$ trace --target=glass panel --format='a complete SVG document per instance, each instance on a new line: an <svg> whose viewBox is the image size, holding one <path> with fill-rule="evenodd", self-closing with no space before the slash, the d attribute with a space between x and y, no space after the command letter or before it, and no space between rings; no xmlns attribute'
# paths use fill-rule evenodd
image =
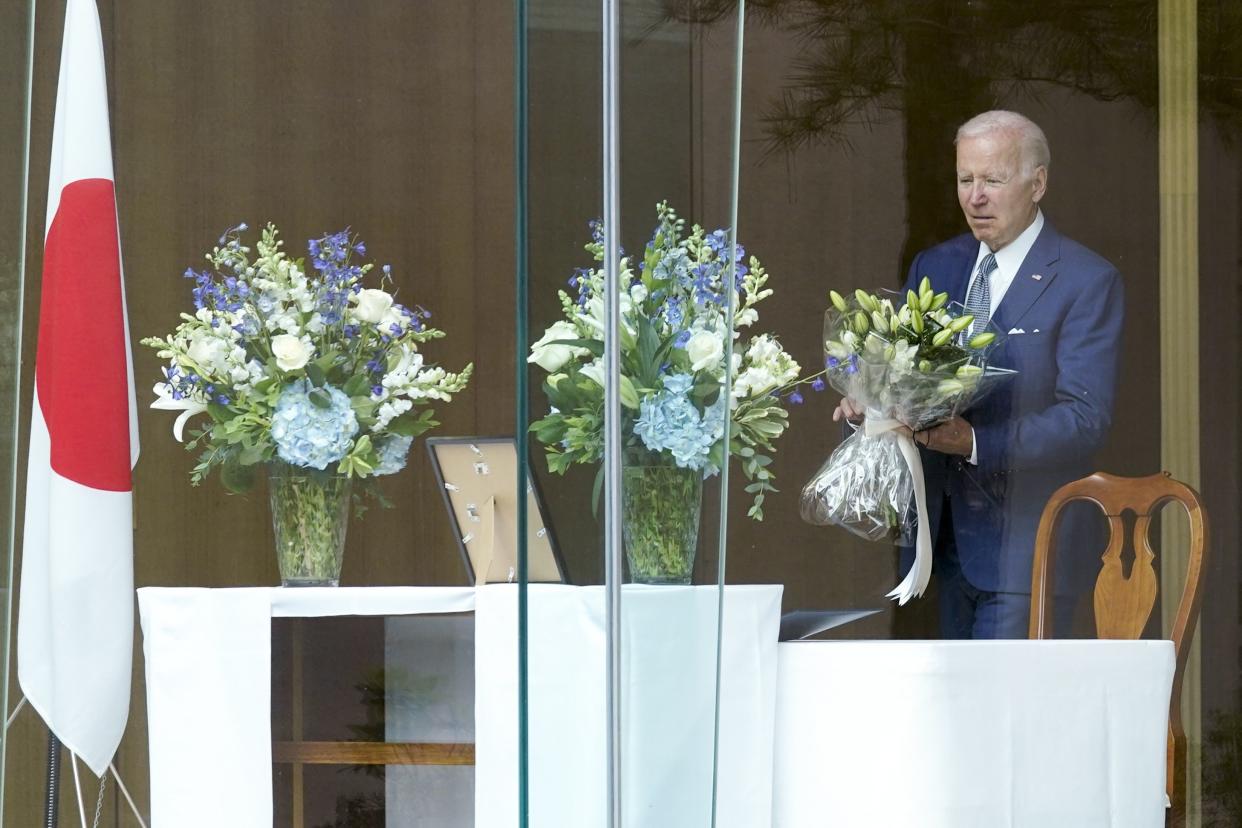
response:
<svg viewBox="0 0 1242 828"><path fill-rule="evenodd" d="M175 412L149 410L163 362L138 339L169 334L193 304L185 269L199 267L223 230L247 220L250 245L267 220L279 225L290 257L308 257L307 240L348 227L367 245L368 287L378 287L382 264L392 264L390 288L402 304L425 307L446 337L422 345L425 361L455 372L474 362L477 370L465 392L431 405L440 424L425 436L512 435L514 431L511 129L513 16L506 3L315 2L283 16L244 0L199 4L99 1L109 85L122 254L126 273L142 450L135 476L135 578L137 586L243 587L279 584L265 484L245 496L230 496L217 478L190 485L199 451L189 452L171 434ZM402 471L375 481L394 509L376 505L349 526L341 583L345 586L468 584L452 524L420 434ZM10 256L21 230L17 214L27 2L7 2L3 32L3 149L0 254ZM40 237L64 3L39 5L31 189L32 242L28 273L40 273ZM16 825L41 820L46 732L28 709L17 719L10 748L9 808ZM145 695L141 660L135 662L133 704L117 766L145 814L149 810ZM109 780L102 824L130 824L126 805ZM0 404L9 410L13 372L0 372ZM12 355L12 328L0 327L0 359ZM76 812L69 784L60 817ZM13 273L5 263L0 281L8 297ZM24 418L29 409L30 375L24 374ZM206 421L195 418L185 428L190 435ZM364 720L340 716L341 727ZM1 324L13 322L6 304Z"/></svg>
<svg viewBox="0 0 1242 828"><path fill-rule="evenodd" d="M20 413L22 313L23 297L22 270L25 265L25 237L27 202L24 185L28 165L29 99L32 24L34 12L32 2L9 0L0 5L0 13L9 23L3 28L0 64L0 103L10 114L0 127L0 190L6 194L0 200L0 412L0 480L0 604L4 611L0 621L3 661L0 670L0 710L8 717L10 647L9 622L12 597L10 590L19 484L18 447L23 434ZM0 818L4 817L5 763L8 752L8 732L0 732Z"/></svg>
<svg viewBox="0 0 1242 828"><path fill-rule="evenodd" d="M1034 533L1044 506L1057 486L1096 471L1134 477L1170 472L1200 490L1212 525L1201 622L1182 688L1187 732L1190 824L1229 824L1239 819L1242 790L1236 762L1242 699L1242 581L1237 564L1240 416L1237 389L1242 356L1238 290L1239 116L1233 50L1242 20L1229 3L1103 1L1089 4L1091 25L1082 25L1085 6L946 3L908 14L907 4L776 4L754 17L747 32L740 225L748 245L770 269L773 294L761 312L809 375L823 366L823 311L830 307L828 291L899 289L924 275L963 303L980 247L955 196L955 131L969 118L988 109L1017 110L1041 126L1052 151L1045 196L1038 203L1047 225L1099 255L1120 273L1125 312L1119 333L1108 333L1119 306L1111 277L1079 306L1097 308L1082 339L1046 303L1075 271L1086 281L1078 247L1063 241L1059 259L1000 264L1016 280L988 306L1005 339L993 362L1022 372L1010 387L966 410L982 463L933 436L933 451L923 451L935 512L953 516L930 527L939 534L929 591L900 608L884 596L907 570L891 541L869 542L837 526L812 526L800 519L799 492L849 433L829 416L841 395L831 390L793 409L773 467L782 492L766 501L764 524L729 521L730 581L782 581L787 609L880 609L827 634L829 638L941 638L954 634L941 608L953 585L1017 595L1007 630L966 627L956 632L1026 637ZM1080 598L1058 602L1059 634L1092 638L1098 631L1089 592L1104 548L1101 520L1090 509L1069 518L1075 542L1060 544L1059 584ZM1155 573L1182 571L1187 524L1168 511L1153 533ZM1059 405L1073 406L1076 417L1054 433L1039 434L1035 420L995 441L996 427ZM1175 578L1161 580L1161 595L1144 635L1168 635L1180 593ZM965 260L944 271L944 252L916 255L961 234ZM1030 288L1047 290L1021 317L1013 308ZM740 516L750 499L734 488L730 514ZM975 235L990 237L989 221L975 221ZM1202 798L1197 794L1196 756L1202 760Z"/></svg>
<svg viewBox="0 0 1242 828"><path fill-rule="evenodd" d="M474 824L474 620L470 614L272 620L272 721L275 824L326 826L470 826Z"/></svg>
<svg viewBox="0 0 1242 828"><path fill-rule="evenodd" d="M595 340L578 351L539 348L529 377L533 471L542 480L574 583L616 585L605 563L606 537L616 528L616 555L623 555L619 618L609 627L606 590L547 591L532 586L529 608L530 718L529 764L530 824L594 824L608 808L607 640L619 642L617 693L620 721L616 796L623 824L707 824L712 822L717 678L719 469L726 395L721 383L727 323L723 309L731 190L734 56L732 32L710 38L697 16L659 2L620 3L615 43L618 72L612 111L600 111L601 24L610 4L533 2L530 6L530 262L529 340ZM618 400L619 445L605 437L606 248L612 242L621 247ZM599 126L605 115L615 120L619 175L612 186L599 165L609 136ZM552 712L539 690L557 671L572 705ZM688 356L687 339L698 330L719 346L696 367ZM556 738L574 716L581 714L585 733L568 743ZM617 476L609 480L601 465L609 455L618 463ZM548 658L548 641L559 641L562 661ZM615 198L620 212L609 222L609 200ZM687 416L677 427L674 408Z"/></svg>

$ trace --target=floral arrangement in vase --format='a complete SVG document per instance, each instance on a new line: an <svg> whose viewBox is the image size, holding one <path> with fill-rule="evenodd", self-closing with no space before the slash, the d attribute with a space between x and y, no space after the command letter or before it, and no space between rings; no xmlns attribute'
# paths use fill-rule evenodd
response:
<svg viewBox="0 0 1242 828"><path fill-rule="evenodd" d="M740 332L758 321L757 305L772 294L764 267L738 245L732 262L727 232L694 226L689 229L666 202L657 206L657 226L641 257L622 256L620 268L622 447L624 456L623 505L627 555L634 581L688 583L697 536L702 479L717 474L731 455L739 459L754 499L748 515L761 521L765 496L775 490L770 465L775 441L787 429L787 404L801 399L796 390L800 367L771 334L743 338ZM562 473L573 464L597 464L602 460L605 302L603 268L579 268L559 295L564 318L553 323L532 347L528 360L548 373L542 387L552 408L530 428L545 448L549 471ZM585 247L598 264L604 261L602 226L592 221L592 241ZM726 342L732 332L731 396L723 397ZM734 293L733 318L726 318L730 292Z"/></svg>
<svg viewBox="0 0 1242 828"><path fill-rule="evenodd" d="M244 243L245 223L227 231L206 257L207 268L183 274L193 282L194 313L185 313L171 335L141 340L167 361L152 408L180 411L173 434L183 441L186 421L200 413L209 419L188 437L187 449L202 449L190 478L196 486L217 467L226 489L243 492L252 486L257 468L267 464L283 578L285 557L300 557L304 569L314 568L314 556L331 556L330 543L343 539L343 527L328 519L330 514L348 513L348 485L354 478L374 478L403 469L413 438L437 425L430 402L449 400L468 385L472 364L455 374L425 361L420 346L445 334L427 324L431 314L420 306L400 304L386 287L391 285L391 266L383 265L378 287L364 286L374 264L356 261L367 253L365 245L346 230L309 241L306 258L290 259L274 224L264 227L253 249Z"/></svg>

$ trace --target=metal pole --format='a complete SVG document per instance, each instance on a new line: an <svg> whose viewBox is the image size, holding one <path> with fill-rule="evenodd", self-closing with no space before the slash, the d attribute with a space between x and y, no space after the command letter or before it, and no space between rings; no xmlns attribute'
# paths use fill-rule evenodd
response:
<svg viewBox="0 0 1242 828"><path fill-rule="evenodd" d="M56 828L58 821L58 790L60 770L60 761L61 745L55 734L49 731L47 759L47 792L45 806L45 828Z"/></svg>
<svg viewBox="0 0 1242 828"><path fill-rule="evenodd" d="M516 0L515 41L515 306L516 372L515 388L516 406L515 414L518 463L517 497L518 579L518 658L519 810L519 828L526 828L530 825L529 720L529 645L528 546L527 477L529 456L528 439L529 399L528 366L521 356L528 348L528 301L529 257L528 244L529 152L528 5L526 0Z"/></svg>
<svg viewBox="0 0 1242 828"><path fill-rule="evenodd" d="M740 187L740 148L743 54L745 23L745 0L738 0L736 22L733 129L731 148L732 164L728 258L726 270L727 298L726 316L728 333L726 337L723 357L726 368L721 391L727 401L731 399L734 316L736 309L736 255L739 195ZM721 674L723 655L723 628L728 532L729 448L730 433L726 433L725 459L720 472L720 505L718 539L718 575L714 725L712 777L711 825L715 827L717 820L717 803L720 726ZM732 426L726 416L726 430Z"/></svg>
<svg viewBox="0 0 1242 828"><path fill-rule="evenodd" d="M602 157L605 310L604 479L606 612L607 621L608 821L609 828L621 828L621 750L621 584L622 580L621 491L620 352L620 286L619 109L619 0L602 0L603 19L602 30L602 108L603 112Z"/></svg>

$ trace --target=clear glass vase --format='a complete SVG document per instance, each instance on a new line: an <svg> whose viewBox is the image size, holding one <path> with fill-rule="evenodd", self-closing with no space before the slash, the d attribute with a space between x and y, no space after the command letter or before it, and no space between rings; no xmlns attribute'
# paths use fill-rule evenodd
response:
<svg viewBox="0 0 1242 828"><path fill-rule="evenodd" d="M280 461L272 461L268 467L268 483L278 565L283 586L338 586L351 502L352 479L346 475L293 466Z"/></svg>
<svg viewBox="0 0 1242 828"><path fill-rule="evenodd" d="M622 489L623 537L632 582L650 584L687 584L691 582L698 539L703 484L701 471L670 466L627 466L623 468Z"/></svg>

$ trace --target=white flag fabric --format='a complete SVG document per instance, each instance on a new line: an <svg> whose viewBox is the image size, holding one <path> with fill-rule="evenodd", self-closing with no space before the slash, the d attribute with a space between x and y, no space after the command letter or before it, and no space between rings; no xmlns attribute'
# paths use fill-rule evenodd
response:
<svg viewBox="0 0 1242 828"><path fill-rule="evenodd" d="M138 455L137 419L123 286L110 140L102 37L95 0L67 0L53 136L28 468L18 627L18 677L23 693L57 737L99 776L113 758L125 728L129 708L133 629L132 469Z"/></svg>

